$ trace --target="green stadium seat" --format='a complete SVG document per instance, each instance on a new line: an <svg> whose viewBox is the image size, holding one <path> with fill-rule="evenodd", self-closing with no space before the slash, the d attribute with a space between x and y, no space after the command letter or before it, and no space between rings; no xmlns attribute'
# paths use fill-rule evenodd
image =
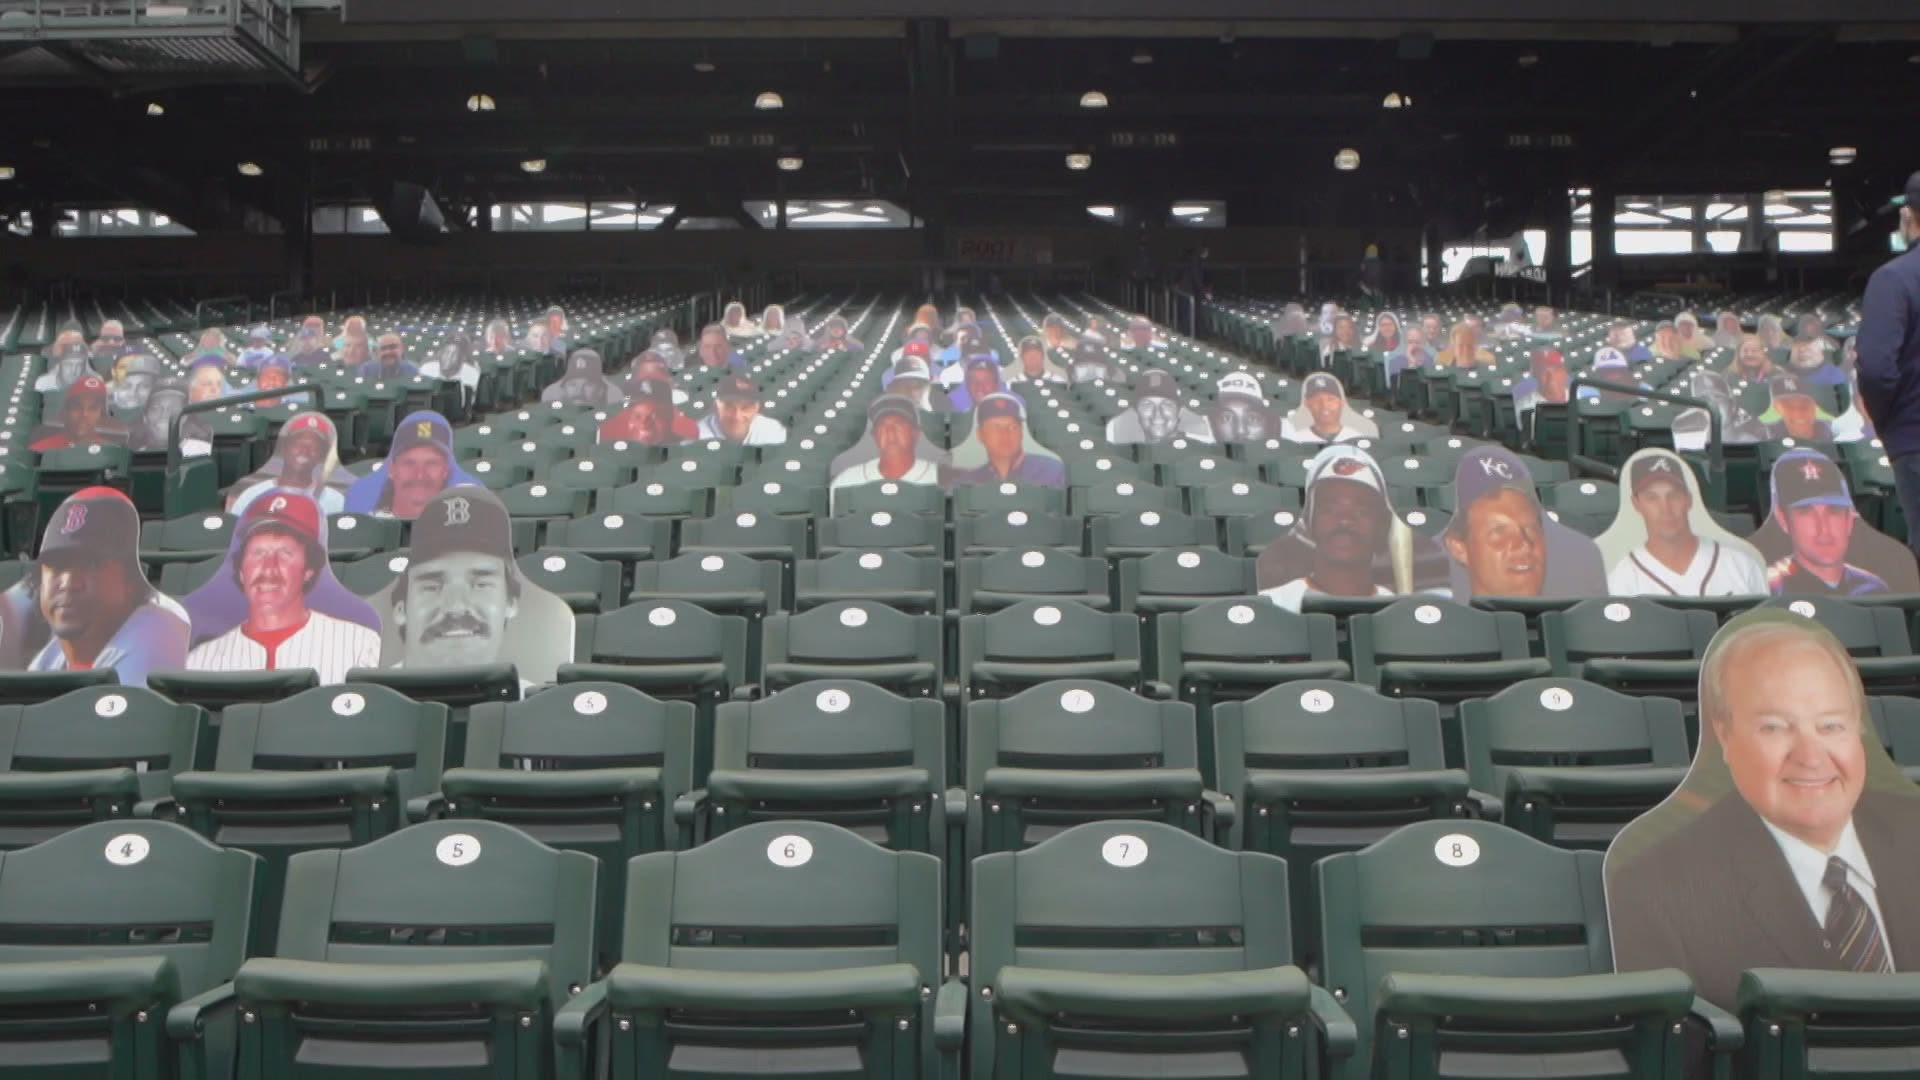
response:
<svg viewBox="0 0 1920 1080"><path fill-rule="evenodd" d="M192 768L199 736L208 724L203 710L191 705L176 704L147 689L109 684L77 688L38 704L0 706L0 851L26 847L84 824L117 818L150 817L170 793L175 776Z"/></svg>
<svg viewBox="0 0 1920 1080"><path fill-rule="evenodd" d="M960 618L959 677L963 701L1004 695L1059 678L1099 679L1133 690L1142 687L1140 628L1135 617L1119 613L1103 613L1071 601L1027 601L990 614L965 615ZM1155 693L1172 696L1166 687L1158 687Z"/></svg>
<svg viewBox="0 0 1920 1080"><path fill-rule="evenodd" d="M1622 827L1666 798L1681 783L1692 760L1680 703L1666 698L1634 697L1572 679L1540 678L1521 681L1496 694L1460 706L1467 768L1475 789L1502 801L1506 825L1561 847L1604 849Z"/></svg>
<svg viewBox="0 0 1920 1080"><path fill-rule="evenodd" d="M985 556L1005 551L1035 548L1054 548L1077 554L1102 555L1102 548L1089 543L1089 525L1083 518L1015 509L1007 511L959 517L955 523L953 549L957 557Z"/></svg>
<svg viewBox="0 0 1920 1080"><path fill-rule="evenodd" d="M636 564L627 603L673 600L695 604L716 614L741 615L757 626L764 617L784 609L784 571L780 561L726 550L691 552L660 561Z"/></svg>
<svg viewBox="0 0 1920 1080"><path fill-rule="evenodd" d="M1253 560L1226 555L1210 546L1184 550L1164 550L1143 558L1121 560L1118 565L1120 610L1137 613L1144 621L1164 613L1194 609L1227 598L1253 598L1258 590Z"/></svg>
<svg viewBox="0 0 1920 1080"><path fill-rule="evenodd" d="M530 581L565 601L574 613L597 614L619 607L622 583L620 564L614 561L603 561L572 551L552 547L518 557L516 564L521 574Z"/></svg>
<svg viewBox="0 0 1920 1080"><path fill-rule="evenodd" d="M1869 694L1920 696L1920 657L1914 654L1907 624L1900 609L1890 604L1863 605L1840 599L1779 596L1768 599L1759 606L1786 609L1815 620L1832 632L1849 652Z"/></svg>
<svg viewBox="0 0 1920 1080"><path fill-rule="evenodd" d="M1115 608L1106 559L1083 557L1057 549L1034 547L1008 550L989 555L964 557L957 561L956 574L957 583L956 606L963 613L992 612L1032 599L1072 601L1103 611Z"/></svg>
<svg viewBox="0 0 1920 1080"><path fill-rule="evenodd" d="M945 614L946 606L946 571L938 557L915 557L896 550L847 551L815 560L802 560L795 565L794 608L800 612L825 604L853 600L884 604L909 613Z"/></svg>
<svg viewBox="0 0 1920 1080"><path fill-rule="evenodd" d="M1081 825L1027 850L989 855L973 863L970 890L969 1056L974 1080L1013 1076L1117 1079L1150 1076L1324 1077L1354 1049L1358 1033L1341 1008L1294 964L1284 899L1288 894L1285 863L1268 855L1227 851L1159 822L1104 822Z"/></svg>
<svg viewBox="0 0 1920 1080"><path fill-rule="evenodd" d="M1582 680L1629 694L1668 697L1691 703L1697 696L1699 662L1718 627L1718 621L1709 611L1673 609L1645 597L1591 599L1539 617L1546 653L1555 675Z"/></svg>
<svg viewBox="0 0 1920 1080"><path fill-rule="evenodd" d="M564 685L580 682L613 682L639 690L656 699L691 702L696 708L695 778L704 777L711 765L711 727L716 706L737 694L756 694L749 671L748 622L742 617L713 614L683 600L633 603L601 616L580 616L576 625L576 662L559 666L555 682Z"/></svg>
<svg viewBox="0 0 1920 1080"><path fill-rule="evenodd" d="M820 520L816 526L816 545L819 555L824 558L850 551L888 550L914 556L944 557L946 545L946 521L939 513L908 513L883 510L843 513L835 517Z"/></svg>
<svg viewBox="0 0 1920 1080"><path fill-rule="evenodd" d="M1514 612L1491 613L1430 597L1415 596L1398 600L1372 613L1354 615L1348 622L1350 648L1356 681L1395 696L1426 698L1442 704L1444 719L1460 701L1493 693L1522 679L1545 676L1552 672L1546 659L1530 656L1526 620ZM1448 725L1448 762L1458 765L1456 729Z"/></svg>
<svg viewBox="0 0 1920 1080"><path fill-rule="evenodd" d="M864 682L904 696L941 698L945 685L945 651L942 618L932 615L911 615L871 601L839 601L793 615L781 614L770 617L763 627L762 659L759 682L767 693L818 679L844 679Z"/></svg>
<svg viewBox="0 0 1920 1080"><path fill-rule="evenodd" d="M309 668L234 671L160 670L149 673L147 688L172 701L200 707L207 714L208 726L201 731L197 740L197 760L191 767L198 770L212 769L216 754L217 738L224 710L232 705L278 701L320 686L317 672Z"/></svg>

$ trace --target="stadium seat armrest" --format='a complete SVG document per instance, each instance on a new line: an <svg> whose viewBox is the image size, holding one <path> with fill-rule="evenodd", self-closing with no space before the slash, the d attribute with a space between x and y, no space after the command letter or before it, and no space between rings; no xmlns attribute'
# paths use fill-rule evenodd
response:
<svg viewBox="0 0 1920 1080"><path fill-rule="evenodd" d="M891 768L802 770L798 769L715 769L708 776L708 790L714 798L724 800L900 799L937 795L937 786L925 769L910 767Z"/></svg>
<svg viewBox="0 0 1920 1080"><path fill-rule="evenodd" d="M137 956L99 957L80 960L27 961L0 965L0 1004L31 1006L52 1002L100 1002L102 1012L111 1015L157 1006L164 1007L180 997L179 976L171 960L163 956Z"/></svg>
<svg viewBox="0 0 1920 1080"><path fill-rule="evenodd" d="M557 1010L553 1023L553 1037L560 1047L584 1047L591 1036L594 1026L605 1013L607 1005L607 985L604 980L591 983Z"/></svg>
<svg viewBox="0 0 1920 1080"><path fill-rule="evenodd" d="M1140 1018L1190 1020L1232 1015L1299 1016L1310 1012L1310 985L1303 971L1294 966L1188 975L1147 975L1042 969L1012 965L1002 968L995 992L995 1009L1021 1022L1045 1024L1061 1013L1107 1018Z"/></svg>
<svg viewBox="0 0 1920 1080"><path fill-rule="evenodd" d="M913 965L900 963L841 969L783 972L707 970L623 963L615 967L606 978L608 999L614 1007L656 1011L675 1009L714 1010L731 1013L790 1012L849 1009L917 1012L921 1003L921 976Z"/></svg>
<svg viewBox="0 0 1920 1080"><path fill-rule="evenodd" d="M527 771L512 769L471 769L462 767L447 770L440 779L444 793L450 800L475 795L544 798L601 798L639 795L660 790L661 777L659 768L649 767Z"/></svg>
<svg viewBox="0 0 1920 1080"><path fill-rule="evenodd" d="M347 796L377 797L382 795L398 798L398 775L390 766L360 768L286 771L216 772L185 772L174 777L173 794L183 800L241 799L248 800L319 798Z"/></svg>
<svg viewBox="0 0 1920 1080"><path fill-rule="evenodd" d="M1172 701L1177 700L1177 695L1173 686L1163 681L1157 680L1148 680L1143 683L1143 689L1146 695L1160 701Z"/></svg>
<svg viewBox="0 0 1920 1080"><path fill-rule="evenodd" d="M735 702L751 702L757 700L761 694L761 689L757 683L746 683L734 688L731 693L730 699Z"/></svg>
<svg viewBox="0 0 1920 1080"><path fill-rule="evenodd" d="M533 1009L544 1008L550 992L548 970L544 960L524 960L430 964L373 964L320 962L268 957L251 959L242 965L234 980L237 992L244 1001L308 1002L366 1007L407 1007L469 1002Z"/></svg>
<svg viewBox="0 0 1920 1080"><path fill-rule="evenodd" d="M1708 1036L1708 1047L1715 1055L1732 1054L1741 1049L1744 1043L1744 1031L1737 1017L1697 995L1693 1001L1689 1015L1689 1021L1705 1029Z"/></svg>
<svg viewBox="0 0 1920 1080"><path fill-rule="evenodd" d="M1499 822L1504 820L1504 804L1500 798L1492 794L1475 789L1468 792L1468 798L1475 803L1480 817L1485 820Z"/></svg>
<svg viewBox="0 0 1920 1080"><path fill-rule="evenodd" d="M968 1004L967 986L957 979L949 979L939 988L934 1007L935 1045L942 1055L958 1054L964 1042Z"/></svg>
<svg viewBox="0 0 1920 1080"><path fill-rule="evenodd" d="M1237 808L1231 796L1213 790L1203 790L1200 794L1202 813L1209 823L1205 832L1218 844L1225 845L1233 830L1237 814Z"/></svg>
<svg viewBox="0 0 1920 1080"><path fill-rule="evenodd" d="M411 824L419 823L434 819L444 814L447 808L447 799L444 793L435 793L414 797L407 800L405 807L406 819Z"/></svg>
<svg viewBox="0 0 1920 1080"><path fill-rule="evenodd" d="M130 805L138 800L138 780L133 769L122 767L48 772L12 771L0 773L0 802L65 797L103 797L126 796Z"/></svg>
<svg viewBox="0 0 1920 1080"><path fill-rule="evenodd" d="M1920 973L1874 974L1760 967L1742 973L1736 1001L1741 1017L1805 1015L1812 1012L1863 1015L1912 1014L1920 1011Z"/></svg>
<svg viewBox="0 0 1920 1080"><path fill-rule="evenodd" d="M170 797L161 797L136 802L133 808L133 816L137 819L175 820L179 814L178 804Z"/></svg>
<svg viewBox="0 0 1920 1080"><path fill-rule="evenodd" d="M1689 1014L1695 996L1690 978L1675 968L1635 972L1571 976L1551 980L1523 977L1486 977L1393 972L1382 979L1376 1005L1378 1017L1452 1017L1458 1019L1546 1023L1571 1022L1616 1015L1657 1016L1676 1021Z"/></svg>
<svg viewBox="0 0 1920 1080"><path fill-rule="evenodd" d="M220 1012L235 1007L237 999L234 983L226 982L174 1006L167 1012L166 1023L167 1033L170 1038L180 1041L198 1040L203 1035L207 1022Z"/></svg>
<svg viewBox="0 0 1920 1080"><path fill-rule="evenodd" d="M1135 769L1088 770L993 767L986 770L980 786L982 794L991 797L1046 796L1075 799L1118 798L1159 798L1199 800L1204 783L1197 769L1168 767Z"/></svg>
<svg viewBox="0 0 1920 1080"><path fill-rule="evenodd" d="M1687 770L1683 767L1657 767L1622 769L1600 768L1544 768L1515 766L1507 770L1507 799L1533 794L1551 797L1591 797L1645 795L1664 797L1680 784Z"/></svg>
<svg viewBox="0 0 1920 1080"><path fill-rule="evenodd" d="M699 827L708 802L708 792L704 789L696 789L676 795L672 808L674 828L678 838L678 847L683 850L692 847L698 838Z"/></svg>
<svg viewBox="0 0 1920 1080"><path fill-rule="evenodd" d="M1469 788L1468 776L1463 770L1347 771L1322 769L1281 771L1261 769L1249 771L1246 780L1246 798L1261 802L1276 802L1289 799L1320 800L1391 798L1430 798L1466 799Z"/></svg>
<svg viewBox="0 0 1920 1080"><path fill-rule="evenodd" d="M1327 989L1316 984L1311 986L1309 1003L1313 1019L1321 1034L1325 1053L1330 1059L1343 1060L1352 1057L1359 1041L1357 1025Z"/></svg>

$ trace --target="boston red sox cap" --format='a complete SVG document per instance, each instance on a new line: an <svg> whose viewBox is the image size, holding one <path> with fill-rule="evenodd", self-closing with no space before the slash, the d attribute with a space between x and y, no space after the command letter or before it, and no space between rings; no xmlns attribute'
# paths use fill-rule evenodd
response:
<svg viewBox="0 0 1920 1080"><path fill-rule="evenodd" d="M40 547L40 558L76 552L98 559L123 558L137 566L139 513L127 495L113 488L96 486L80 490L61 503L54 511Z"/></svg>
<svg viewBox="0 0 1920 1080"><path fill-rule="evenodd" d="M410 551L412 567L417 567L441 555L457 552L469 552L496 556L510 563L513 557L510 516L504 505L486 488L475 486L461 486L444 490L425 505L414 522Z"/></svg>

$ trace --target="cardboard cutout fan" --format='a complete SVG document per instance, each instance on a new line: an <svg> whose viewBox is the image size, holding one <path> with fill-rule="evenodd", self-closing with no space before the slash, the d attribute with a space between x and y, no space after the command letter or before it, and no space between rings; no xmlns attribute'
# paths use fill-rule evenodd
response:
<svg viewBox="0 0 1920 1080"><path fill-rule="evenodd" d="M573 659L574 619L570 607L556 595L525 579L514 563L509 512L491 492L481 488L457 488L441 492L426 504L413 526L407 564L391 585L371 598L383 624L380 666L415 670L512 662L525 686L553 682L558 666Z"/></svg>
<svg viewBox="0 0 1920 1080"><path fill-rule="evenodd" d="M1753 545L1723 529L1710 515L1693 470L1674 452L1651 447L1631 455L1621 468L1622 490L1615 522L1594 539L1608 568L1608 590L1612 595L1666 597L1763 595L1768 591L1763 560Z"/></svg>
<svg viewBox="0 0 1920 1080"><path fill-rule="evenodd" d="M671 446L696 438L698 431L697 423L678 409L675 403L676 389L664 373L645 371L638 365L626 384L625 406L601 423L597 436L599 443L627 441L654 446Z"/></svg>
<svg viewBox="0 0 1920 1080"><path fill-rule="evenodd" d="M1608 849L1603 869L1615 966L1620 972L1676 967L1690 976L1699 995L1724 1009L1737 1010L1743 973L1762 968L1869 974L1920 969L1920 790L1889 760L1852 659L1843 645L1814 618L1814 601L1742 613L1719 630L1706 652L1699 683L1700 739L1691 767L1676 792L1618 832Z"/></svg>
<svg viewBox="0 0 1920 1080"><path fill-rule="evenodd" d="M1472 596L1511 596L1590 597L1606 593L1604 560L1593 540L1549 518L1541 504L1530 472L1518 456L1501 446L1479 447L1460 458L1454 482L1455 510L1442 540L1452 560L1452 593L1463 602Z"/></svg>
<svg viewBox="0 0 1920 1080"><path fill-rule="evenodd" d="M721 378L714 388L712 411L698 422L696 437L702 440L715 440L753 447L784 445L788 436L787 429L780 421L762 414L763 404L759 389L753 380L743 375L729 375Z"/></svg>
<svg viewBox="0 0 1920 1080"><path fill-rule="evenodd" d="M347 493L360 478L339 465L336 428L330 419L320 412L299 413L281 427L273 456L255 473L241 479L230 491L227 512L239 516L266 491L276 488L302 492L317 502L323 516L344 512Z"/></svg>
<svg viewBox="0 0 1920 1080"><path fill-rule="evenodd" d="M1011 393L999 392L987 396L974 410L972 428L965 440L952 451L950 468L945 481L949 489L980 483L1012 483L1058 487L1066 487L1067 473L1059 457L1035 439L1027 425L1025 400Z"/></svg>
<svg viewBox="0 0 1920 1080"><path fill-rule="evenodd" d="M1108 421L1105 434L1109 443L1119 445L1143 443L1159 445L1181 438L1203 443L1213 443L1214 436L1211 424L1205 415L1187 407L1180 397L1180 386L1165 370L1154 369L1143 372L1134 382L1131 391L1133 399L1131 406Z"/></svg>
<svg viewBox="0 0 1920 1080"><path fill-rule="evenodd" d="M1285 609L1297 611L1308 593L1358 597L1390 597L1417 592L1450 595L1450 571L1446 552L1437 540L1410 529L1389 504L1385 478L1375 459L1357 446L1337 445L1324 448L1308 462L1304 510L1292 530L1267 545L1256 561L1256 581L1262 595Z"/></svg>
<svg viewBox="0 0 1920 1080"><path fill-rule="evenodd" d="M194 629L194 646L184 666L194 670L229 671L311 668L325 685L342 682L351 668L377 666L381 650L380 619L373 607L334 578L328 558L328 527L325 515L309 492L269 488L251 499L240 514L225 561L204 586L183 598Z"/></svg>
<svg viewBox="0 0 1920 1080"><path fill-rule="evenodd" d="M437 412L423 411L410 414L399 423L387 457L378 469L358 479L348 491L345 500L345 511L412 520L436 494L451 487L478 486L479 481L456 463L450 423Z"/></svg>
<svg viewBox="0 0 1920 1080"><path fill-rule="evenodd" d="M875 399L867 408L867 429L861 441L832 460L830 491L836 496L841 489L871 484L890 483L925 485L939 485L949 455L925 437L920 426L921 411L908 396L888 392Z"/></svg>
<svg viewBox="0 0 1920 1080"><path fill-rule="evenodd" d="M1771 509L1768 518L1748 539L1765 561L1767 588L1774 595L1843 597L1890 593L1905 594L1920 592L1920 573L1910 549L1868 525L1857 513L1844 474L1833 460L1815 449L1797 448L1786 451L1774 464L1770 476Z"/></svg>
<svg viewBox="0 0 1920 1080"><path fill-rule="evenodd" d="M56 421L38 426L28 436L28 449L38 453L100 445L127 446L130 440L130 433L125 425L114 419L109 414L107 385L98 375L87 374L66 387L61 399Z"/></svg>
<svg viewBox="0 0 1920 1080"><path fill-rule="evenodd" d="M556 402L593 408L609 408L621 405L625 397L618 383L608 378L604 372L604 361L597 351L590 349L577 349L568 357L567 368L560 379L546 387L542 392L542 402L551 404Z"/></svg>
<svg viewBox="0 0 1920 1080"><path fill-rule="evenodd" d="M80 490L55 507L43 536L38 557L23 579L0 597L0 667L16 670L47 671L112 668L123 685L144 686L149 670L184 667L192 634L187 610L149 583L139 558L140 517L129 497L113 488L93 487Z"/></svg>
<svg viewBox="0 0 1920 1080"><path fill-rule="evenodd" d="M1314 372L1303 381L1301 404L1282 419L1280 436L1287 441L1303 443L1326 443L1379 437L1377 423L1353 409L1348 401L1344 387L1337 377L1327 372Z"/></svg>
<svg viewBox="0 0 1920 1080"><path fill-rule="evenodd" d="M1282 417L1270 404L1258 379L1247 372L1231 372L1218 380L1212 405L1207 414L1214 441L1221 443L1257 443L1279 435L1283 424Z"/></svg>

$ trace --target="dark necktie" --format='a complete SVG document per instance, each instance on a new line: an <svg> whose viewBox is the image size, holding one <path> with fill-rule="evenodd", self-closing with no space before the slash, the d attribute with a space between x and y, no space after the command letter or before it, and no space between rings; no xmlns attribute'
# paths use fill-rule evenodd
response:
<svg viewBox="0 0 1920 1080"><path fill-rule="evenodd" d="M1856 972L1886 973L1891 971L1890 957L1877 919L1863 896L1849 883L1847 864L1836 855L1829 859L1822 883L1832 896L1824 927L1825 939L1838 953L1843 969Z"/></svg>

